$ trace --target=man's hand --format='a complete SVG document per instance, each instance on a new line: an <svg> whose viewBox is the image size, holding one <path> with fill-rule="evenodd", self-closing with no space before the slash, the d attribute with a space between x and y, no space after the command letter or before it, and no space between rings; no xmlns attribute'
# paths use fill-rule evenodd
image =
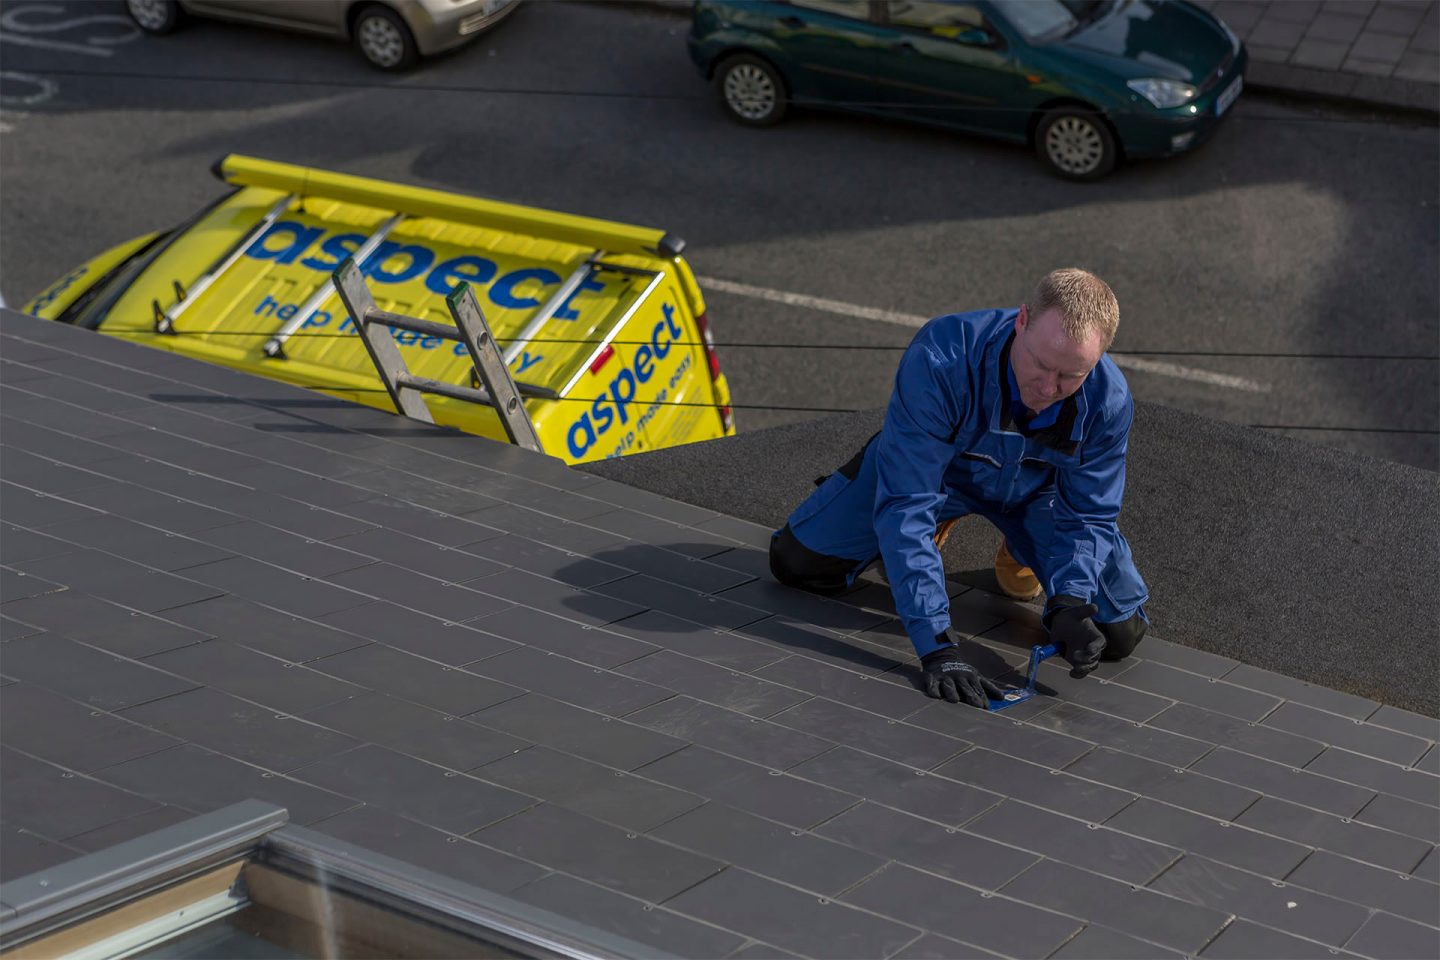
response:
<svg viewBox="0 0 1440 960"><path fill-rule="evenodd" d="M1107 641L1092 619L1099 610L1096 606L1073 597L1060 595L1052 598L1048 604L1043 620L1049 628L1051 640L1063 646L1065 659L1072 665L1071 677L1083 678L1096 668Z"/></svg>
<svg viewBox="0 0 1440 960"><path fill-rule="evenodd" d="M953 703L961 702L984 709L988 707L988 699L1001 699L1004 693L996 684L981 676L972 665L964 661L953 646L947 646L932 652L921 659L923 670L925 691L929 696ZM937 639L947 641L943 635Z"/></svg>

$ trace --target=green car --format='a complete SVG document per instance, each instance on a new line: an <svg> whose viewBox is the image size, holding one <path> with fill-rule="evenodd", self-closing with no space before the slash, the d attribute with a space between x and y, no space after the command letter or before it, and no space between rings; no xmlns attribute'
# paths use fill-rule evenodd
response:
<svg viewBox="0 0 1440 960"><path fill-rule="evenodd" d="M1068 179L1095 180L1107 175L1121 158L1162 157L1190 150L1211 137L1242 89L1248 53L1224 22L1184 0L795 0L697 0L688 42L690 55L704 77L713 80L725 109L741 123L763 127L780 121L789 105L826 107L902 118L1031 145L1051 171Z"/></svg>

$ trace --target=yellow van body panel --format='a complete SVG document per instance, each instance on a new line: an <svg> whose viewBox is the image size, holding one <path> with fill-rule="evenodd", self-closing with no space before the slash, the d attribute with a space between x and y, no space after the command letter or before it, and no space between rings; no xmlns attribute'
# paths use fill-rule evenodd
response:
<svg viewBox="0 0 1440 960"><path fill-rule="evenodd" d="M361 269L380 309L452 325L445 298L461 282L468 283L500 347L513 352L508 365L516 381L553 391L559 399L527 398L526 406L547 453L577 463L733 434L726 420L729 390L723 376L712 377L697 321L704 307L693 273L680 255L666 255L661 231L232 155L218 164L218 173L239 188L162 249L105 313L99 331L391 411L395 410L338 295L332 291L284 343L281 357L267 356L264 345L326 285L336 267L396 213L405 215ZM411 374L459 385L472 386L473 368L463 343L396 331L396 341ZM493 408L426 394L426 402L436 422L500 440L506 437ZM531 320L577 271L585 271L582 283L524 343L517 340ZM248 244L243 241L288 194L290 199L272 224ZM237 259L204 288L204 276L243 245ZM174 333L157 333L156 314L169 311ZM57 296L46 315L58 315Z"/></svg>
<svg viewBox="0 0 1440 960"><path fill-rule="evenodd" d="M106 275L111 269L159 235L153 232L115 246L74 269L52 284L33 299L21 307L22 312L45 319L55 319L95 282Z"/></svg>

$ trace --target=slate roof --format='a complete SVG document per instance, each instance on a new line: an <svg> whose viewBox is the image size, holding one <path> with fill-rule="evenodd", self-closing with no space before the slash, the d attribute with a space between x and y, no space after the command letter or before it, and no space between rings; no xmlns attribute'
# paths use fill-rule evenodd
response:
<svg viewBox="0 0 1440 960"><path fill-rule="evenodd" d="M8 311L0 324L0 822L0 876L8 880L249 796L288 807L291 821L652 945L657 954L699 957L1422 957L1440 954L1440 721L1149 637L1135 656L1079 683L1050 663L1041 676L1055 693L998 716L930 700L916 690L908 645L880 582L837 602L796 593L768 579L764 528L571 469L554 460ZM955 583L955 618L992 674L1018 664L1040 635L1035 611Z"/></svg>

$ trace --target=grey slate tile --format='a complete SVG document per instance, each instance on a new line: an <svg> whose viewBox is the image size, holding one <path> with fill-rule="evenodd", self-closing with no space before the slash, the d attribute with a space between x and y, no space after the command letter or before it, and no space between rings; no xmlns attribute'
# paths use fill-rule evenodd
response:
<svg viewBox="0 0 1440 960"><path fill-rule="evenodd" d="M1440 884L1440 846L1433 849L1419 865L1412 871L1411 875Z"/></svg>
<svg viewBox="0 0 1440 960"><path fill-rule="evenodd" d="M1440 719L1396 708L1389 705L1384 705L1364 719L1368 723L1432 741L1440 740Z"/></svg>
<svg viewBox="0 0 1440 960"><path fill-rule="evenodd" d="M981 748L976 748L935 769L936 773L1043 807L1063 812L1067 815L1091 822L1102 822L1135 799L1133 794L1072 776Z"/></svg>
<svg viewBox="0 0 1440 960"><path fill-rule="evenodd" d="M291 662L301 663L367 644L370 640L233 596L224 596L164 611L165 619L198 630L197 640L213 637L231 641Z"/></svg>
<svg viewBox="0 0 1440 960"><path fill-rule="evenodd" d="M1075 704L1121 719L1134 722L1144 722L1173 705L1174 701L1142 692L1124 685L1123 676L1139 662L1131 660L1106 665L1106 670L1078 680L1069 676L1070 666L1059 658L1053 658L1042 663L1037 675L1037 682L1049 688L1049 692L1066 703Z"/></svg>
<svg viewBox="0 0 1440 960"><path fill-rule="evenodd" d="M23 560L34 559L70 552L75 548L71 543L53 536L10 523L2 523L0 527L0 563L11 565Z"/></svg>
<svg viewBox="0 0 1440 960"><path fill-rule="evenodd" d="M625 536L591 526L587 523L561 519L536 510L517 505L507 504L494 507L468 515L468 520L565 550L604 561L597 555L604 550L628 543Z"/></svg>
<svg viewBox="0 0 1440 960"><path fill-rule="evenodd" d="M808 693L893 719L900 719L914 712L922 703L917 697L917 692L892 683L878 682L870 675L857 673L801 656L790 656L755 671L755 675Z"/></svg>
<svg viewBox="0 0 1440 960"><path fill-rule="evenodd" d="M500 572L502 565L516 568L581 588L587 588L629 576L632 572L624 568L552 546L515 534L504 534L456 548L464 556L474 557L476 565L482 565L473 577L484 576L487 572ZM472 576L456 576L460 581L470 581ZM452 566L462 566L452 561Z"/></svg>
<svg viewBox="0 0 1440 960"><path fill-rule="evenodd" d="M63 584L43 579L42 577L6 567L0 569L0 604L44 595L66 589ZM27 564L44 561L22 561Z"/></svg>
<svg viewBox="0 0 1440 960"><path fill-rule="evenodd" d="M262 523L249 520L196 533L198 539L225 549L229 554L246 556L311 577L321 577L373 563L372 558L304 537L290 534Z"/></svg>
<svg viewBox="0 0 1440 960"><path fill-rule="evenodd" d="M81 703L106 710L121 708L161 698L193 688L196 684L139 663L102 652L61 637L44 635L9 641L4 647L3 662L7 676L59 693Z"/></svg>
<svg viewBox="0 0 1440 960"><path fill-rule="evenodd" d="M175 572L187 567L223 559L233 555L231 551L179 535L162 531L121 517L111 515L93 520L73 521L46 527L50 536L63 538L74 543L116 555L129 561L169 572Z"/></svg>
<svg viewBox="0 0 1440 960"><path fill-rule="evenodd" d="M500 850L658 904L724 868L724 863L655 841L643 835L625 831L545 802L475 833L472 839Z"/></svg>
<svg viewBox="0 0 1440 960"><path fill-rule="evenodd" d="M10 482L36 490L54 494L63 494L83 490L87 487L106 482L105 476L36 456L25 450L6 444L0 452L0 476Z"/></svg>
<svg viewBox="0 0 1440 960"><path fill-rule="evenodd" d="M1366 723L1356 721L1292 702L1285 702L1263 721L1265 725L1314 738L1322 742L1368 756L1403 765L1415 764L1431 745L1430 741Z"/></svg>
<svg viewBox="0 0 1440 960"><path fill-rule="evenodd" d="M1005 885L1000 892L1019 901L1034 903L1189 954L1195 953L1223 928L1230 918L1228 913L1191 903L1049 860L1042 860Z"/></svg>
<svg viewBox="0 0 1440 960"><path fill-rule="evenodd" d="M970 942L1007 956L1032 957L1047 956L1085 926L1079 921L1001 896L985 895L978 891L895 863L841 896L841 900L923 929Z"/></svg>
<svg viewBox="0 0 1440 960"><path fill-rule="evenodd" d="M609 504L612 508L623 507L658 518L689 526L700 526L705 523L714 521L721 516L712 510L682 502L641 488L607 480L585 487L585 496ZM711 532L724 536L728 536L722 528Z"/></svg>
<svg viewBox="0 0 1440 960"><path fill-rule="evenodd" d="M42 772L30 771L18 776L8 775L0 780L0 808L4 809L7 823L24 828L47 838L61 841L111 823L142 813L156 804L144 798L93 779L50 766Z"/></svg>
<svg viewBox="0 0 1440 960"><path fill-rule="evenodd" d="M31 529L43 530L47 525L104 516L102 512L62 498L54 497L6 482L0 482L0 500L6 504L7 519Z"/></svg>
<svg viewBox="0 0 1440 960"><path fill-rule="evenodd" d="M619 667L618 672L698 699L756 717L767 717L808 699L810 695L791 688L733 671L666 650L662 650Z"/></svg>
<svg viewBox="0 0 1440 960"><path fill-rule="evenodd" d="M130 708L122 712L123 717L229 756L283 773L322 757L332 756L356 745L353 739L208 688L199 688L175 696Z"/></svg>
<svg viewBox="0 0 1440 960"><path fill-rule="evenodd" d="M1120 683L1137 689L1245 720L1258 721L1269 713L1281 702L1280 698L1261 693L1220 680L1209 679L1157 663L1142 661L1127 671Z"/></svg>
<svg viewBox="0 0 1440 960"><path fill-rule="evenodd" d="M366 566L349 569L326 577L329 582L365 595L419 611L431 616L459 622L491 614L508 606L508 600L472 589L474 581L467 585L449 581L444 581L413 572L391 564L378 562Z"/></svg>
<svg viewBox="0 0 1440 960"><path fill-rule="evenodd" d="M1225 745L1229 748L1292 766L1302 767L1326 749L1323 744L1310 738L1293 735L1258 724L1206 710L1184 703L1178 703L1149 721L1150 725L1197 739Z"/></svg>
<svg viewBox="0 0 1440 960"><path fill-rule="evenodd" d="M1107 821L1106 826L1126 833L1145 838L1272 878L1282 878L1309 854L1308 847L1277 837L1231 825L1228 821L1211 819L1143 797L1135 803Z"/></svg>
<svg viewBox="0 0 1440 960"><path fill-rule="evenodd" d="M847 845L830 841L806 832L789 828L720 803L710 802L651 830L652 836L745 869L754 873L827 896L837 894L882 867L887 858L873 856Z"/></svg>
<svg viewBox="0 0 1440 960"><path fill-rule="evenodd" d="M1402 872L1414 868L1430 849L1430 844L1418 839L1316 811L1272 797L1264 797L1238 818L1235 823L1310 846Z"/></svg>
<svg viewBox="0 0 1440 960"><path fill-rule="evenodd" d="M1271 694L1289 701L1359 720L1369 717L1379 705L1375 701L1323 687L1246 664L1239 664L1223 678L1228 682Z"/></svg>
<svg viewBox="0 0 1440 960"><path fill-rule="evenodd" d="M361 688L339 681L307 668L274 658L228 641L216 639L152 656L145 663L191 681L186 687L201 684L284 712L298 713L363 692Z"/></svg>
<svg viewBox="0 0 1440 960"><path fill-rule="evenodd" d="M753 579L751 575L645 543L631 542L606 548L597 554L597 558L626 572L640 573L675 586L704 594L717 594ZM744 598L727 595L724 599L747 603Z"/></svg>
<svg viewBox="0 0 1440 960"><path fill-rule="evenodd" d="M587 519L586 524L634 540L653 544L677 553L702 559L731 548L735 545L725 537L672 521L644 514L625 508L621 508Z"/></svg>
<svg viewBox="0 0 1440 960"><path fill-rule="evenodd" d="M799 654L854 671L878 675L893 669L903 662L894 656L814 625L777 616L736 629L735 634L764 642L787 654Z"/></svg>
<svg viewBox="0 0 1440 960"><path fill-rule="evenodd" d="M783 770L830 749L834 743L776 723L751 717L682 696L677 696L629 715L628 720L664 734L686 740L772 768Z"/></svg>
<svg viewBox="0 0 1440 960"><path fill-rule="evenodd" d="M22 447L31 453L72 466L86 466L92 463L112 459L122 452L115 447L78 438L7 416L0 416L0 434L8 445ZM6 490L6 496L15 493L17 488L11 487Z"/></svg>
<svg viewBox="0 0 1440 960"><path fill-rule="evenodd" d="M887 718L822 698L813 698L772 717L773 722L841 743L853 744L872 752L912 766L930 769L967 749L968 742L916 725Z"/></svg>
<svg viewBox="0 0 1440 960"><path fill-rule="evenodd" d="M746 946L727 955L732 960L788 960L799 957L799 955L755 941L750 941ZM903 952L893 956L898 957L903 956Z"/></svg>
<svg viewBox="0 0 1440 960"><path fill-rule="evenodd" d="M724 567L753 578L763 579L771 576L768 558L768 551L761 549L738 547L708 557L705 562Z"/></svg>
<svg viewBox="0 0 1440 960"><path fill-rule="evenodd" d="M45 870L78 857L82 852L78 849L37 835L21 827L0 821L0 884ZM13 908L0 904L0 915L8 920L13 914Z"/></svg>
<svg viewBox="0 0 1440 960"><path fill-rule="evenodd" d="M952 939L932 934L926 934L891 956L893 960L986 960L1000 955Z"/></svg>
<svg viewBox="0 0 1440 960"><path fill-rule="evenodd" d="M1345 946L1347 950L1359 955L1386 960L1409 960L1413 958L1440 956L1440 930L1408 921L1383 913L1375 913L1369 919Z"/></svg>
<svg viewBox="0 0 1440 960"><path fill-rule="evenodd" d="M232 513L144 488L138 485L116 481L108 484L87 488L84 492L84 500L87 505L140 522L178 533L191 533L238 521L240 517Z"/></svg>
<svg viewBox="0 0 1440 960"><path fill-rule="evenodd" d="M1040 858L1033 853L980 836L939 825L871 802L864 802L847 810L815 829L816 834L880 856L984 889L997 889Z"/></svg>
<svg viewBox="0 0 1440 960"><path fill-rule="evenodd" d="M743 937L698 922L662 908L656 909L643 902L593 884L557 873L553 873L510 893L512 897L598 929L610 932L655 949L657 956L693 957L724 957L738 945L745 942Z"/></svg>
<svg viewBox="0 0 1440 960"><path fill-rule="evenodd" d="M1180 960L1182 954L1166 950L1101 926L1092 926L1087 927L1051 956L1052 960Z"/></svg>
<svg viewBox="0 0 1440 960"><path fill-rule="evenodd" d="M624 721L612 719L536 693L531 693L469 716L466 720L536 743L541 744L623 770L631 770L683 747L684 741Z"/></svg>
<svg viewBox="0 0 1440 960"><path fill-rule="evenodd" d="M1125 883L1142 884L1156 876L1181 856L1181 849L1126 834L1104 826L1092 827L1042 808L1008 800L964 826L966 832L993 839L1053 860L1108 876Z"/></svg>
<svg viewBox="0 0 1440 960"><path fill-rule="evenodd" d="M311 618L366 604L370 599L361 594L334 586L326 582L286 571L274 566L244 557L233 558L188 568L184 571L185 577L252 601L264 603L288 613Z"/></svg>
<svg viewBox="0 0 1440 960"><path fill-rule="evenodd" d="M1433 807L1385 794L1379 794L1355 817L1357 821L1425 840L1430 844L1440 843L1440 813Z"/></svg>
<svg viewBox="0 0 1440 960"><path fill-rule="evenodd" d="M486 617L469 621L468 627L538 649L560 654L577 661L609 669L652 654L660 648L607 628L593 627L527 607L517 605Z"/></svg>
<svg viewBox="0 0 1440 960"><path fill-rule="evenodd" d="M1256 876L1192 855L1184 858L1151 884L1151 888L1202 905L1225 911L1258 923L1338 947L1360 927L1370 912L1364 907Z"/></svg>
<svg viewBox="0 0 1440 960"><path fill-rule="evenodd" d="M1223 820L1232 820L1261 796L1257 792L1225 782L1105 747L1099 747L1066 767L1066 772Z"/></svg>
<svg viewBox="0 0 1440 960"><path fill-rule="evenodd" d="M853 795L806 781L700 747L691 745L636 770L642 776L680 788L762 817L804 829L824 821L860 801Z"/></svg>
<svg viewBox="0 0 1440 960"><path fill-rule="evenodd" d="M631 830L646 831L702 804L704 798L621 771L563 754L542 746L532 746L527 750L499 759L471 772L474 776L553 803L575 812Z"/></svg>
<svg viewBox="0 0 1440 960"><path fill-rule="evenodd" d="M841 746L791 768L792 775L852 793L876 803L952 826L963 824L1001 801L1002 796L845 746Z"/></svg>
<svg viewBox="0 0 1440 960"><path fill-rule="evenodd" d="M515 643L453 621L447 621L386 602L376 602L359 607L349 608L320 618L323 622L355 635L433 660L454 666L470 663L514 649Z"/></svg>
<svg viewBox="0 0 1440 960"><path fill-rule="evenodd" d="M1436 776L1440 776L1440 745L1431 747L1424 756L1414 766L1418 769Z"/></svg>
<svg viewBox="0 0 1440 960"><path fill-rule="evenodd" d="M583 591L555 581L516 569L511 569L471 583L472 588L495 597L555 613L570 619L595 625L604 625L643 612L645 607L588 591Z"/></svg>
<svg viewBox="0 0 1440 960"><path fill-rule="evenodd" d="M921 708L907 718L909 723L937 731L991 750L1052 768L1061 768L1095 748L1089 742L1024 723L1005 715L972 709L926 698L921 693Z"/></svg>
<svg viewBox="0 0 1440 960"><path fill-rule="evenodd" d="M466 669L510 685L517 690L539 687L574 705L606 715L620 717L673 696L670 690L528 646L519 648L471 665Z"/></svg>
<svg viewBox="0 0 1440 960"><path fill-rule="evenodd" d="M702 593L642 574L635 574L625 578L605 583L595 587L595 592L632 603L639 607L654 609L713 627L731 629L762 620L769 616L768 612L759 608L734 602L726 597L717 597Z"/></svg>
<svg viewBox="0 0 1440 960"><path fill-rule="evenodd" d="M1260 957L1294 960L1329 960L1336 956L1354 956L1347 953L1340 953L1323 945L1240 919L1228 926L1200 955L1208 960L1253 960Z"/></svg>
<svg viewBox="0 0 1440 960"><path fill-rule="evenodd" d="M498 893L508 893L547 874L544 868L507 855L461 837L390 814L371 806L362 804L312 825L316 831L374 852Z"/></svg>
<svg viewBox="0 0 1440 960"><path fill-rule="evenodd" d="M724 596L728 599L765 610L769 614L775 614L843 633L859 633L880 625L891 618L884 611L866 610L837 600L800 591L780 584L769 578L758 578L724 591Z"/></svg>
<svg viewBox="0 0 1440 960"><path fill-rule="evenodd" d="M172 747L179 742L174 738L102 711L91 709L58 694L21 682L15 682L5 687L0 700L0 725L6 745L75 771L89 772Z"/></svg>
<svg viewBox="0 0 1440 960"><path fill-rule="evenodd" d="M333 505L335 511L375 526L395 530L413 537L453 547L483 539L491 534L491 528L484 525L423 508L392 497L382 497L374 499ZM362 530L350 530L335 536L340 537Z"/></svg>
<svg viewBox="0 0 1440 960"><path fill-rule="evenodd" d="M79 835L67 838L66 843L88 853L100 851L192 818L196 813L177 806L159 804L137 815L111 823Z"/></svg>
<svg viewBox="0 0 1440 960"><path fill-rule="evenodd" d="M458 722L458 718L380 693L368 692L307 711L305 719L363 741L367 741L416 758L463 772L529 747L528 741L472 724Z"/></svg>
<svg viewBox="0 0 1440 960"><path fill-rule="evenodd" d="M811 957L885 957L915 939L921 931L825 898L820 899L736 868L731 868L671 900L669 907Z"/></svg>
<svg viewBox="0 0 1440 960"><path fill-rule="evenodd" d="M534 799L463 774L449 771L379 746L364 745L346 753L331 751L316 762L293 771L293 776L301 781L457 835L468 834L532 806Z"/></svg>
<svg viewBox="0 0 1440 960"><path fill-rule="evenodd" d="M1304 766L1307 771L1384 793L1388 793L1424 804L1440 807L1440 778L1417 770L1407 769L1330 746Z"/></svg>
<svg viewBox="0 0 1440 960"><path fill-rule="evenodd" d="M1107 746L1168 765L1182 767L1189 765L1212 749L1213 744L1172 733L1068 702L1064 701L1028 720L1032 725Z"/></svg>
<svg viewBox="0 0 1440 960"><path fill-rule="evenodd" d="M0 643L7 643L11 641L44 634L48 632L38 627L28 625L8 617L0 616Z"/></svg>
<svg viewBox="0 0 1440 960"><path fill-rule="evenodd" d="M1332 896L1396 914L1415 921L1440 928L1440 885L1390 870L1365 864L1324 851L1315 851L1285 878L1286 882Z"/></svg>
<svg viewBox="0 0 1440 960"><path fill-rule="evenodd" d="M745 671L753 671L784 658L787 654L769 645L655 611L649 611L612 623L607 629L726 668Z"/></svg>
<svg viewBox="0 0 1440 960"><path fill-rule="evenodd" d="M99 551L82 550L74 553L27 562L32 573L43 567L39 574L65 583L69 587L144 612L152 613L218 596L221 592L220 588L194 581L188 578L150 569Z"/></svg>
<svg viewBox="0 0 1440 960"><path fill-rule="evenodd" d="M156 801L175 805L197 813L206 812L233 804L239 798L253 798L286 807L291 823L306 825L354 806L356 801L190 744L185 744L137 759L107 767L96 775L101 779Z"/></svg>
<svg viewBox="0 0 1440 960"><path fill-rule="evenodd" d="M409 570L439 579L460 582L501 570L506 564L484 558L466 549L435 543L392 530L374 528L328 541L331 546L397 565ZM501 531L493 531L496 538L505 538Z"/></svg>
<svg viewBox="0 0 1440 960"><path fill-rule="evenodd" d="M375 643L308 663L314 670L457 717L481 710L523 694L525 689L396 650L382 643Z"/></svg>
<svg viewBox="0 0 1440 960"><path fill-rule="evenodd" d="M1371 800L1376 791L1328 778L1317 774L1239 753L1222 746L1193 765L1194 771L1341 816L1352 816Z"/></svg>

